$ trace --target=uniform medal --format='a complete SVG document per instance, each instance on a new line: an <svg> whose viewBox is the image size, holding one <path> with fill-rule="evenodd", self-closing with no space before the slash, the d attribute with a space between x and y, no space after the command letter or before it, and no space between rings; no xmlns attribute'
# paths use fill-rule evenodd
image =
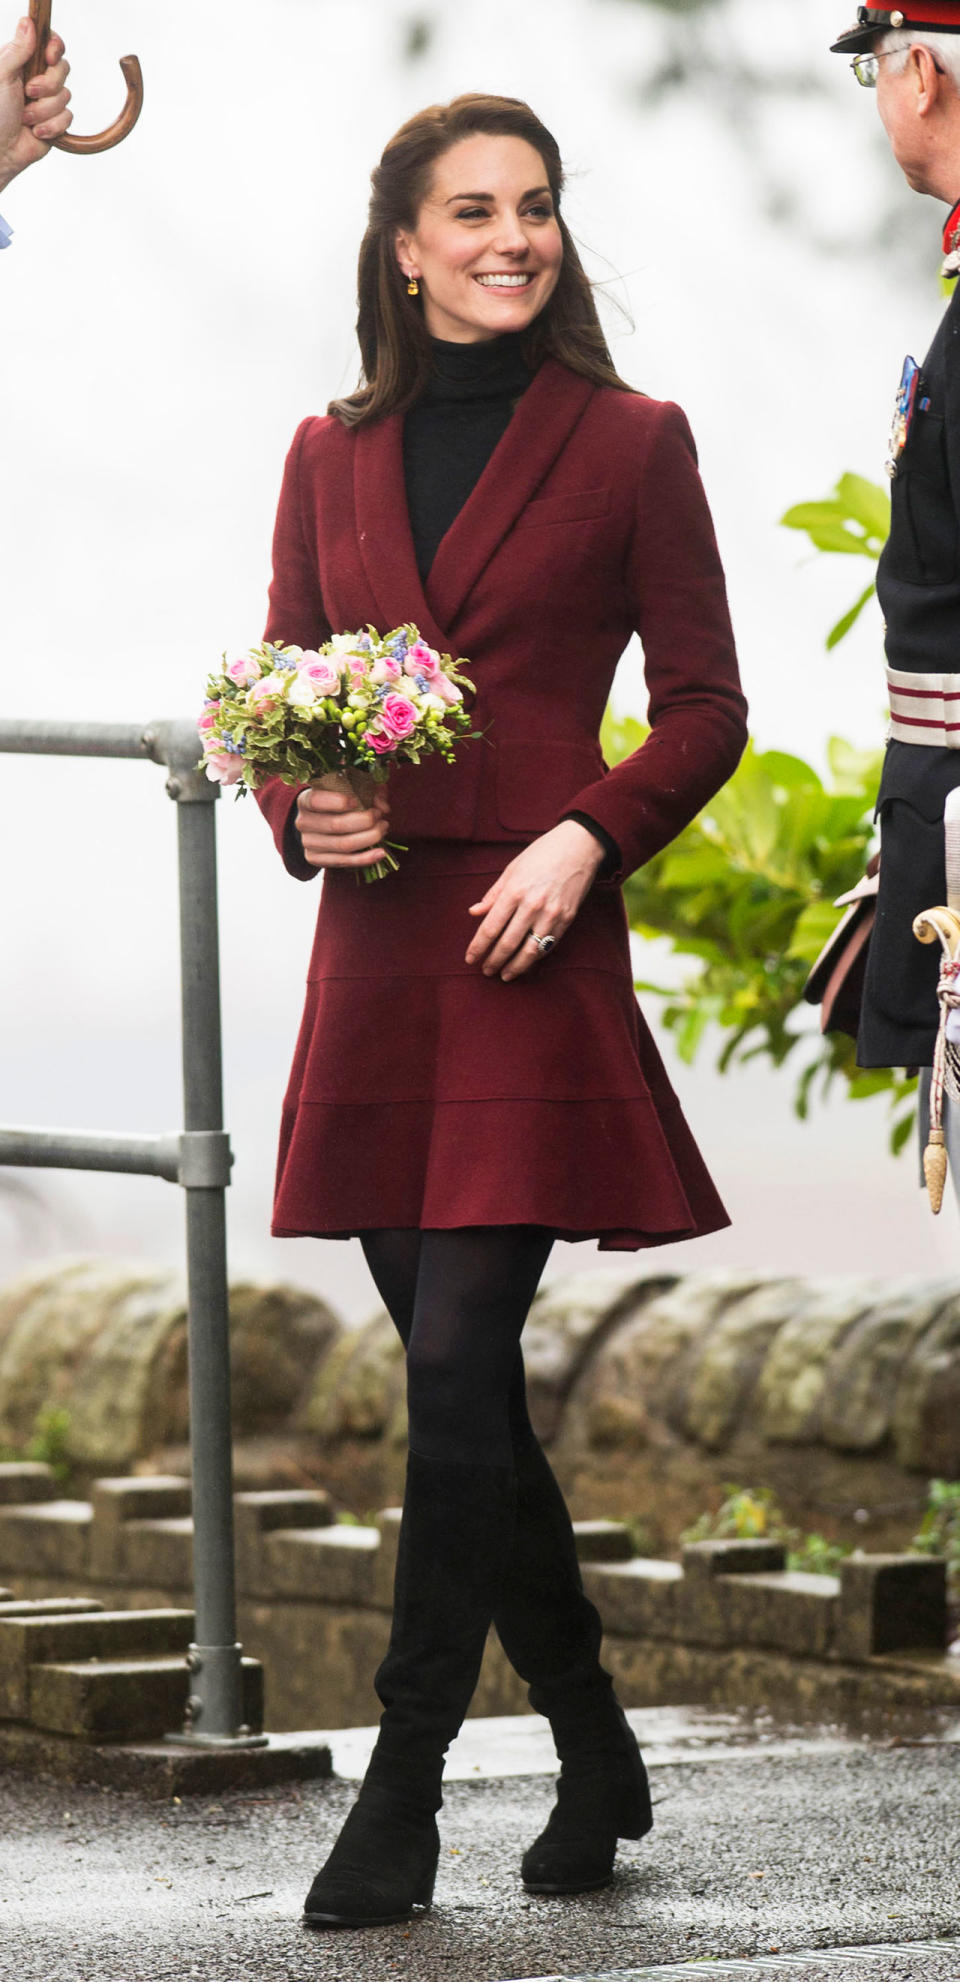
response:
<svg viewBox="0 0 960 1982"><path fill-rule="evenodd" d="M906 443L915 409L920 376L920 371L916 361L910 356L906 356L896 399L886 464L888 474L892 478L896 477L900 458Z"/></svg>

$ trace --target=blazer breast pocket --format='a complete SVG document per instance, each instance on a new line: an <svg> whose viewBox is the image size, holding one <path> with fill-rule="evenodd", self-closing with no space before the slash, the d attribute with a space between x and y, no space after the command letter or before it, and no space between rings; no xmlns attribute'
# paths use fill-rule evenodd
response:
<svg viewBox="0 0 960 1982"><path fill-rule="evenodd" d="M541 498L528 502L517 520L515 527L518 531L533 527L584 522L605 516L610 510L611 493L609 487Z"/></svg>

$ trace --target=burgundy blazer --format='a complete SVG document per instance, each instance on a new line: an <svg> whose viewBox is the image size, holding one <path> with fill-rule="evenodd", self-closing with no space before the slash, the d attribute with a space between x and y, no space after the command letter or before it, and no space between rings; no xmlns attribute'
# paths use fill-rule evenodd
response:
<svg viewBox="0 0 960 1982"><path fill-rule="evenodd" d="M677 406L593 384L550 359L536 374L473 491L439 546L425 585L418 574L405 496L401 414L350 430L333 417L305 419L287 458L275 533L267 638L314 648L334 632L414 621L430 644L469 661L477 693L467 700L481 739L462 743L454 766L438 758L390 771L390 834L398 839L529 840L574 810L588 814L617 841L628 874L671 841L733 772L746 741L745 710L717 545L687 422ZM597 737L618 660L635 630L644 648L651 732L641 749L610 771L604 765ZM288 868L301 879L313 876L289 827L297 792L275 779L257 794Z"/></svg>

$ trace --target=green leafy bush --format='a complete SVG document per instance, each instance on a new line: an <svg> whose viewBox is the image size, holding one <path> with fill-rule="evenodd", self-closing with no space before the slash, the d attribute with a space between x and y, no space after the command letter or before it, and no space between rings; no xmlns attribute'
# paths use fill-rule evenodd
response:
<svg viewBox="0 0 960 1982"><path fill-rule="evenodd" d="M914 1083L886 1070L864 1072L856 1068L854 1043L844 1035L813 1033L801 993L811 965L839 919L833 901L862 877L873 832L872 812L882 752L859 752L839 738L829 743L830 785L802 758L779 751L760 752L750 743L733 778L673 843L627 880L624 891L630 925L638 935L668 940L672 953L693 961L680 987L640 980L637 989L662 998L661 1021L673 1035L680 1058L692 1064L712 1026L726 1034L716 1062L721 1071L765 1056L778 1069L789 1059L798 1067L793 1107L805 1119L813 1096L825 1094L838 1079L854 1101L885 1093L892 1108L891 1147L899 1150L912 1132ZM648 732L635 718L609 715L605 724L604 749L610 763L638 748Z"/></svg>
<svg viewBox="0 0 960 1982"><path fill-rule="evenodd" d="M748 1489L727 1484L723 1489L725 1497L717 1512L704 1514L680 1536L683 1542L723 1539L766 1539L787 1546L787 1568L815 1574L835 1574L839 1563L853 1552L849 1545L830 1541L818 1533L803 1534L787 1524L771 1488Z"/></svg>
<svg viewBox="0 0 960 1982"><path fill-rule="evenodd" d="M947 1557L948 1579L955 1595L960 1595L960 1483L934 1479L929 1484L929 1498L918 1533L913 1537L911 1547L918 1552Z"/></svg>
<svg viewBox="0 0 960 1982"><path fill-rule="evenodd" d="M726 1035L716 1062L721 1071L765 1056L777 1068L790 1059L797 1070L793 1107L804 1120L814 1095L824 1096L838 1079L853 1101L886 1095L890 1113L890 1147L897 1153L912 1133L914 1083L892 1070L858 1070L853 1041L841 1034L816 1035L801 1002L805 977L840 918L833 902L861 879L873 836L872 815L882 762L882 747L862 752L837 737L828 743L829 784L799 756L749 745L734 777L680 836L625 884L630 925L638 935L667 939L674 954L696 961L679 987L640 981L637 988L664 999L660 1016L683 1059L690 1064L713 1026ZM890 503L885 488L848 472L828 499L796 505L781 519L786 527L803 531L818 551L877 560L889 531ZM636 719L607 714L604 749L611 764L639 747L648 732ZM849 631L875 590L873 580L826 637L831 650Z"/></svg>
<svg viewBox="0 0 960 1982"><path fill-rule="evenodd" d="M70 1413L62 1407L48 1407L40 1411L35 1419L33 1435L24 1449L0 1447L0 1461L30 1461L48 1464L60 1486L69 1485L73 1469L69 1453Z"/></svg>
<svg viewBox="0 0 960 1982"><path fill-rule="evenodd" d="M878 560L890 529L890 499L886 488L848 472L840 478L831 497L824 500L799 504L788 510L781 519L783 526L805 532L815 548L823 552L864 556L874 562ZM876 590L875 581L871 581L853 605L832 628L826 638L827 649L831 650L847 635Z"/></svg>

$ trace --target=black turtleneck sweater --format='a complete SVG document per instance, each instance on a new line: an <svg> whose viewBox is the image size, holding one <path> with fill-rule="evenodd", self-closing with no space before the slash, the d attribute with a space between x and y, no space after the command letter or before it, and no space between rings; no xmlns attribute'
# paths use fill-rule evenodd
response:
<svg viewBox="0 0 960 1982"><path fill-rule="evenodd" d="M435 370L425 390L404 421L403 454L407 496L418 567L422 580L427 577L439 543L468 498L509 423L515 406L534 376L523 359L518 335L507 334L485 342L462 344L430 339Z"/></svg>
<svg viewBox="0 0 960 1982"><path fill-rule="evenodd" d="M403 460L407 500L418 570L423 581L427 578L440 542L466 502L508 426L516 405L534 376L523 358L519 334L506 334L488 341L466 344L430 339L434 365L433 375L417 403L406 413L403 435ZM606 852L600 876L614 873L621 864L620 850L613 838L588 816L575 812L566 815L586 827L600 842Z"/></svg>

